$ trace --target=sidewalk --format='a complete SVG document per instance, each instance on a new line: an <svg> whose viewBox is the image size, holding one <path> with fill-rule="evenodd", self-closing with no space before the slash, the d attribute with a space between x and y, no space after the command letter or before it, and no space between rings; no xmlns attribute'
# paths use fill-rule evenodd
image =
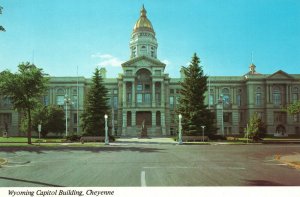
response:
<svg viewBox="0 0 300 197"><path fill-rule="evenodd" d="M297 154L291 155L277 156L277 158L274 158L277 160L290 166L295 168L300 169L300 153L295 153Z"/></svg>
<svg viewBox="0 0 300 197"><path fill-rule="evenodd" d="M116 138L115 142L112 143L120 143L124 144L129 143L146 144L176 144L178 143L171 138L160 138L158 137L140 138L134 137L136 138Z"/></svg>

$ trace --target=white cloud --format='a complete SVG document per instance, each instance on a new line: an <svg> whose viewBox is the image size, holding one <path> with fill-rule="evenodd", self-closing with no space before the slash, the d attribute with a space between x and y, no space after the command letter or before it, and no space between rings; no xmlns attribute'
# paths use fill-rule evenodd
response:
<svg viewBox="0 0 300 197"><path fill-rule="evenodd" d="M169 60L165 59L161 61L163 62L163 63L167 65L171 64L171 62Z"/></svg>
<svg viewBox="0 0 300 197"><path fill-rule="evenodd" d="M110 54L105 54L98 53L91 55L91 58L95 58L100 59L100 62L97 63L98 66L103 67L120 67L121 65L124 61L120 60L119 58L115 57L114 56Z"/></svg>

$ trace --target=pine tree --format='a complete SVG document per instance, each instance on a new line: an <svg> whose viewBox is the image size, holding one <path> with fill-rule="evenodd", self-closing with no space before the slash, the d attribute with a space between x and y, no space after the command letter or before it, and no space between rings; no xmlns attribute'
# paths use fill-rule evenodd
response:
<svg viewBox="0 0 300 197"><path fill-rule="evenodd" d="M96 67L94 75L92 79L92 84L88 93L86 97L85 102L84 111L81 117L82 121L81 125L84 132L84 135L97 136L104 136L105 132L104 130L105 126L105 124L104 115L108 113L109 109L107 101L108 99L107 95L108 91L107 90L103 84L103 80L100 74L100 70Z"/></svg>
<svg viewBox="0 0 300 197"><path fill-rule="evenodd" d="M180 92L181 94L179 100L179 105L177 109L177 113L182 115L182 126L184 134L189 135L197 135L201 134L202 130L201 126L205 124L205 135L209 136L216 131L215 127L213 125L213 117L210 111L204 103L205 98L204 94L207 90L207 76L205 76L201 66L200 65L200 60L195 53L189 66L187 67L182 67L184 75L184 79L181 83L181 88Z"/></svg>

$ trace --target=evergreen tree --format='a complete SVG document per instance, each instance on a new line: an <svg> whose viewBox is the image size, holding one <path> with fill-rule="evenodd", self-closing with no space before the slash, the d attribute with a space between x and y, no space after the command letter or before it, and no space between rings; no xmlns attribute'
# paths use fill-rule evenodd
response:
<svg viewBox="0 0 300 197"><path fill-rule="evenodd" d="M205 135L209 136L215 132L216 130L213 124L213 115L204 103L205 96L204 95L207 90L207 76L205 76L201 66L200 65L200 60L195 53L189 66L187 67L182 67L183 71L185 77L181 83L181 88L180 92L181 94L179 100L179 105L177 109L177 113L182 115L182 124L183 132L187 135L197 135L201 134L202 130L201 126L205 124Z"/></svg>
<svg viewBox="0 0 300 197"><path fill-rule="evenodd" d="M96 68L94 75L92 79L92 84L86 97L85 102L84 111L81 117L82 123L81 125L85 135L96 136L100 136L98 135L104 136L105 132L104 128L105 126L105 122L104 115L109 113L109 107L107 101L108 99L107 94L107 90L103 84L103 80L100 74L100 69Z"/></svg>

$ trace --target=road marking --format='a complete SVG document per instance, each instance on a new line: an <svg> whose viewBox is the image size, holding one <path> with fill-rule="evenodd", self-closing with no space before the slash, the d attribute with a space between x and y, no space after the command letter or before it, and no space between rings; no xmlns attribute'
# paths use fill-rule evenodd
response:
<svg viewBox="0 0 300 197"><path fill-rule="evenodd" d="M270 165L283 166L287 166L287 164L279 164L273 163L275 164L269 163L263 163L266 165Z"/></svg>
<svg viewBox="0 0 300 197"><path fill-rule="evenodd" d="M162 167L156 166L158 167L152 166L150 167L144 167L142 168L149 169L198 169L203 167L197 166L199 167L180 166L170 166ZM230 170L244 170L247 168L241 167L216 167L218 168L222 168Z"/></svg>
<svg viewBox="0 0 300 197"><path fill-rule="evenodd" d="M142 171L141 174L141 185L142 187L146 187L147 185L146 184L146 180L145 171Z"/></svg>

